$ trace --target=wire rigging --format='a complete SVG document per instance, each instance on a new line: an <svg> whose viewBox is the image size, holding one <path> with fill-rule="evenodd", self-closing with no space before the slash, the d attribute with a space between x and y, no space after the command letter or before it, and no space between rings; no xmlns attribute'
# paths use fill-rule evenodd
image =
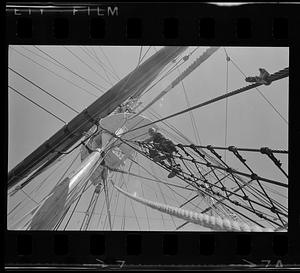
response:
<svg viewBox="0 0 300 273"><path fill-rule="evenodd" d="M92 46L91 51L95 57L98 63L101 67L106 75L109 81L112 83L112 81L110 77L112 77L113 77L115 81L116 79L118 82L118 77L115 75L113 71L111 71L109 67L103 62L102 62L97 54L96 50L95 50ZM110 73L110 76L109 75Z"/></svg>
<svg viewBox="0 0 300 273"><path fill-rule="evenodd" d="M34 46L36 49L40 51L53 60L64 68L70 72L83 80L87 83L89 84L99 91L104 92L102 88L104 87L98 87L100 86L96 83L92 82L92 81L87 79L83 77L79 74L75 72L68 67L57 60L49 54L42 50L36 46Z"/></svg>
<svg viewBox="0 0 300 273"><path fill-rule="evenodd" d="M216 102L226 98L229 97L236 95L240 93L245 92L254 88L261 85L260 83L256 83L254 84L248 85L223 95L214 98L205 102L201 103L189 108L170 115L163 118L144 125L136 128L132 130L127 131L125 134L145 127L165 120L181 115L185 113L202 107ZM275 81L283 78L288 77L289 71L288 73L288 68L285 68L269 76L271 81Z"/></svg>
<svg viewBox="0 0 300 273"><path fill-rule="evenodd" d="M195 121L194 115L192 111L189 112L189 113L193 129L195 137L195 139L200 145L201 143L201 141L199 133L197 127L197 125ZM186 90L183 80L182 79L181 84L182 88L184 92L185 99L187 104L188 109L189 108L191 107L190 104ZM178 67L178 74L180 75L181 73Z"/></svg>
<svg viewBox="0 0 300 273"><path fill-rule="evenodd" d="M148 229L150 232L150 225L148 212L148 208L146 206L145 209L147 219ZM143 183L140 183L142 192L142 195L145 199L145 195L143 187ZM140 176L140 168L138 168L138 173Z"/></svg>
<svg viewBox="0 0 300 273"><path fill-rule="evenodd" d="M112 224L114 228L115 225L115 220L117 213L117 212L120 196L119 192L116 193L117 197L117 201L115 207L113 222ZM121 175L121 180L124 184L125 182L124 175Z"/></svg>
<svg viewBox="0 0 300 273"><path fill-rule="evenodd" d="M45 108L32 100L14 88L10 86L8 86L9 88L23 97L43 110L60 121L64 124L66 124L66 122L62 119Z"/></svg>
<svg viewBox="0 0 300 273"><path fill-rule="evenodd" d="M104 77L100 74L90 65L81 58L70 49L66 47L64 47L67 51L82 63L85 65L92 71L96 74L103 80L107 83L110 84ZM102 90L105 89L103 90L107 89L99 84L96 84L100 86Z"/></svg>
<svg viewBox="0 0 300 273"><path fill-rule="evenodd" d="M92 93L88 90L78 85L64 77L48 68L40 64L29 57L23 54L14 48L12 46L11 49L18 53L20 55L29 60L35 64L43 68L52 74L64 80L74 86L78 88L88 94L96 98L98 98L99 97ZM26 48L23 48L28 51L29 51L34 54L52 63L55 63L50 60L45 58ZM58 65L56 64L55 64L56 66Z"/></svg>
<svg viewBox="0 0 300 273"><path fill-rule="evenodd" d="M144 54L141 58L141 62L142 62L144 58L150 49L151 47L150 45Z"/></svg>
<svg viewBox="0 0 300 273"><path fill-rule="evenodd" d="M208 209L213 210L217 214L229 214L231 211L231 207L224 205L224 208L222 201L225 200L240 207L245 209L250 210L251 207L257 216L259 216L259 213L264 213L264 215L269 217L271 215L263 211L256 210L251 204L259 205L263 208L270 209L266 204L270 204L274 207L278 206L287 211L285 207L275 200L269 197L264 188L260 185L262 191L258 190L249 183L256 179L258 183L262 177L257 176L252 170L249 166L248 169L252 174L248 177L252 179L245 184L240 186L239 182L235 181L237 185L243 188L247 186L247 193L249 194L251 188L253 193L250 193L258 199L252 201L250 195L247 195L240 189L235 190L227 188L223 185L221 181L231 175L233 176L233 181L235 179L233 174L237 174L241 175L244 173L233 170L226 163L226 153L227 149L224 147L225 157L225 164L221 165L212 165L208 160L205 165L205 163L196 161L192 156L190 161L182 156L175 156L175 158L180 159L186 170L178 177L188 183L188 185L193 187L182 187L174 184L163 182L157 184L157 186L161 192L161 196L166 206L166 196L162 192L159 184L164 184L172 193L174 198L176 196L173 194L177 192L172 188L170 186L181 188L186 190L186 192L197 191L195 192L201 191L205 194L206 193L208 197L217 200L217 203L220 203L218 210L213 207L215 206L210 204ZM227 127L228 119L227 115L228 107L228 98L233 95L246 91L252 88L256 88L260 92L257 87L256 84L247 86L234 91L228 93L228 64L229 62L227 53L225 47L224 49L227 58L226 67L226 94L218 97L207 102L201 103L195 106L190 107L188 99L185 88L183 82L181 82L185 95L187 101L188 109L179 112L164 118L161 118L149 124L144 125L133 129L126 132L127 133L144 127L154 123L161 122L177 133L174 129L164 121L169 118L188 112L192 118L192 110L225 98L226 100L225 132L225 147L227 144ZM114 225L115 219L119 199L120 191L118 191L117 203L115 205L115 210L113 222L111 222L111 217L107 203L107 213L103 227L105 226L108 217L110 228L111 230ZM206 174L202 173L203 169L200 170L201 165L212 169L212 173L208 172L207 175L211 175L217 182L211 181L210 182L206 180ZM130 166L128 170L127 174L138 177L151 181L155 181L155 179L148 178L140 176L140 167L142 167L138 162L131 161L132 166L132 162L136 163L138 167L138 174L130 173L131 166ZM177 193L179 195L183 197L187 201L179 206L181 207L189 203L193 204L192 202L195 198L199 196L198 194L192 198L188 198ZM139 52L138 66L142 61L145 56L150 49L150 46L142 57L142 45ZM121 229L125 229L125 218L126 197L125 199L123 211L123 216L121 224ZM83 190L74 207L73 211L65 227L66 228L83 193L88 183L88 180ZM113 188L111 188L111 195L109 199L108 195L109 189L107 186L105 196L106 202L110 202L113 197ZM191 119L194 132L196 139L196 130L198 135L198 140L201 145L198 131L197 131L196 122ZM203 181L209 184L210 188L209 192L205 191L204 193L204 188L200 186ZM135 216L137 224L140 230L141 230L137 216L131 199L130 200L131 206ZM280 213L277 208L275 212L282 223L283 227L285 224L284 220L279 216L283 214L282 210ZM123 180L123 184L120 188L124 185L128 191L127 185L126 185L124 177L125 171L118 170L121 175ZM231 195L245 200L240 203L234 200L229 200ZM200 148L206 148L212 152L215 147L201 146L197 146L193 145L193 147ZM67 214L70 208L70 206L62 218L56 226L57 229L60 226L64 218ZM148 215L147 206L145 205L148 227L150 229L149 219L151 219ZM218 171L225 175L221 178L217 176L213 170ZM245 215L241 213L237 215L240 217L248 218L249 221L256 222ZM170 215L173 223L176 229L178 229L185 225L186 223L176 228L176 225L172 215ZM278 71L285 75L281 78L289 76L285 68L285 70ZM278 166L278 161L270 156L269 156L272 161ZM144 191L142 183L140 183L142 192L143 198L145 198ZM193 177L193 173L197 173L202 178L198 178ZM213 154L217 157L217 161L221 159L218 154L213 152ZM275 222L270 220L270 225L279 225ZM220 194L220 192L211 189L217 189L221 190L225 194ZM82 49L85 53L91 57L91 53ZM11 87L9 85L9 88L23 96L23 95ZM243 196L236 192L240 190L245 194ZM186 181L187 175L190 175L190 182ZM253 192L256 192L266 199L261 198L257 195ZM192 147L192 145L186 145L186 146L179 144L183 147ZM243 164L243 159L235 154L241 161ZM248 203L247 202L250 203L250 208L244 204ZM268 220L265 216L260 220ZM273 73L273 80L277 80ZM191 152L197 153L193 148ZM24 76L19 75L29 82ZM96 56L94 49L92 53ZM164 221L163 214L161 213L163 221ZM11 69L13 71L17 74L19 73ZM98 225L100 221L101 216L100 215ZM158 170L162 171L162 167ZM145 153L140 153L145 156ZM181 134L178 135L183 138ZM268 179L269 182L273 180ZM222 185L218 185L219 182ZM91 203L94 197L90 201ZM185 141L187 139L184 137ZM88 211L90 206L88 206ZM156 50L154 46L154 50ZM157 195L155 191L156 197ZM217 199L221 197L221 199ZM173 200L179 201L175 199ZM35 85L34 83L31 84ZM102 216L102 209L101 214ZM287 175L287 174L283 171Z"/></svg>
<svg viewBox="0 0 300 273"><path fill-rule="evenodd" d="M113 85L108 75L106 70L103 66L99 59L98 60L98 56L89 51L87 48L81 47L80 48L85 54L89 56L89 58L93 60L96 64L100 66L104 72L106 77L106 79L100 74L90 66L90 69L93 69L94 72L107 83L111 86ZM83 60L76 55L79 59L83 61ZM94 57L92 56L93 54L94 56ZM87 62L86 64L88 65Z"/></svg>
<svg viewBox="0 0 300 273"><path fill-rule="evenodd" d="M140 49L139 54L137 68L139 66L141 61L141 57L143 46L141 46Z"/></svg>
<svg viewBox="0 0 300 273"><path fill-rule="evenodd" d="M31 80L30 80L15 70L9 67L7 68L12 71L16 74L30 83L36 87L43 92L47 94L51 97L55 99L55 100L59 102L71 110L78 114L80 112L78 111L61 100L49 92L47 91L43 88L38 85Z"/></svg>
<svg viewBox="0 0 300 273"><path fill-rule="evenodd" d="M99 47L102 53L108 62L108 63L114 72L114 73L117 77L119 81L120 79L121 78L117 75L119 74L117 73L109 59L105 53L103 48L101 46Z"/></svg>
<svg viewBox="0 0 300 273"><path fill-rule="evenodd" d="M266 97L259 89L260 88L256 87L255 88L263 98L273 109L286 124L288 124L288 122L283 116L276 108ZM245 73L241 70L239 66L233 61L232 57L229 57L225 48L224 49L227 57L231 59L230 60L232 63L239 71L245 78L247 77Z"/></svg>
<svg viewBox="0 0 300 273"><path fill-rule="evenodd" d="M256 179L263 180L268 182L272 182L268 179L263 179L260 177L256 176L252 178L253 172L251 175L247 175L240 172L238 172L232 169L231 168L229 172L234 172L234 173L246 175L247 177L251 177L252 179ZM228 200L232 202L232 203L244 208L248 210L251 210L240 203L236 202L236 201L234 202L231 200L227 198ZM211 167L222 169L226 171L230 169L227 166L227 169L222 167L216 166L211 165L213 164L209 164L210 168ZM276 224L278 224L270 219L267 220ZM260 217L262 217L266 219L266 217L261 214L260 213ZM284 186L282 183L278 183L273 181L272 183L281 184ZM251 219L250 218L246 216L242 216L247 218ZM223 194L223 198L226 198L224 195ZM116 138L120 138L118 139L123 140L119 137ZM196 163L200 164L202 163L198 162ZM113 133L112 135L116 137ZM225 190L225 192L227 191L228 193L228 190ZM211 147L207 147L210 148L211 151ZM209 166L206 164L205 164L205 165ZM216 185L217 184L213 185L216 186ZM248 196L247 199L248 201ZM130 144L129 146L131 146ZM218 194L220 194L219 192ZM216 193L217 195L217 192Z"/></svg>
<svg viewBox="0 0 300 273"><path fill-rule="evenodd" d="M143 169L147 173L155 179L148 178L131 173L130 174L130 175L147 180L157 182L155 183L159 183L165 186L170 190L171 190L174 195L174 193L184 199L187 199L182 195L180 194L169 186L180 188L189 191L191 191L191 189L188 189L178 185L169 183L161 180L157 178L157 176L153 173L155 173L151 165L152 172L150 172L140 164L136 161L133 161L136 165ZM192 203L193 206L195 206L195 208L200 209L197 207ZM159 200L158 198L157 200Z"/></svg>
<svg viewBox="0 0 300 273"><path fill-rule="evenodd" d="M228 128L228 98L226 98L225 105L225 134L224 145L227 146ZM225 47L224 49L226 56L226 95L228 92L228 86L229 72L229 68L228 64L230 60L229 56L228 56ZM225 149L224 154L224 160L226 163L226 156L227 154Z"/></svg>
<svg viewBox="0 0 300 273"><path fill-rule="evenodd" d="M159 79L153 84L148 88L145 90L141 97L148 93L148 92L160 82L174 71L184 64L185 62L184 57L183 57L178 60L177 60L173 66L169 68L167 72L163 75L162 75L160 79ZM198 49L198 47L195 49L186 56L191 57L194 52ZM164 72L164 71L165 70L161 71ZM165 69L166 71L166 68Z"/></svg>
<svg viewBox="0 0 300 273"><path fill-rule="evenodd" d="M234 204L235 204L248 210L249 210L248 208L242 205L242 204L235 201L234 202L231 200L227 198L223 195L224 196L222 197L227 199ZM215 199L215 197L207 192L206 194L208 194L213 198ZM272 222L276 224L278 224L270 219L267 220L271 222ZM260 217L262 217L266 219L266 217L261 214L260 213ZM248 218L250 219L249 217L245 216L243 217L246 217L248 220ZM188 182L185 178L184 180L189 183L191 182ZM206 183L210 184L207 180ZM181 176L178 177L182 178ZM217 186L215 185L214 185L215 187ZM220 195L220 193L217 194ZM221 201L219 200L218 200L219 202ZM216 167L215 165L214 167ZM199 188L198 190L200 190ZM238 213L240 213L239 211Z"/></svg>

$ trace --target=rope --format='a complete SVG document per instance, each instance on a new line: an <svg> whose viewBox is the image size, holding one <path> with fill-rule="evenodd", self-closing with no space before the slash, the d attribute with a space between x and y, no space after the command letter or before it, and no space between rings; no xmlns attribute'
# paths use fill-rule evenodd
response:
<svg viewBox="0 0 300 273"><path fill-rule="evenodd" d="M70 109L71 110L77 113L78 114L79 112L75 109L64 102L58 98L36 84L32 81L27 78L19 73L13 69L9 67L7 68L12 71L16 74L24 79L39 89L50 96L50 97L54 98L54 99Z"/></svg>
<svg viewBox="0 0 300 273"><path fill-rule="evenodd" d="M215 174L217 181L217 183L213 184L206 179L203 182L210 186L210 188L209 192L212 194L217 195L221 197L222 196L223 198L236 205L240 205L244 208L258 215L257 213L252 206L251 202L252 203L268 209L272 211L273 207L269 207L264 205L261 203L254 200L253 200L247 196L243 189L244 187L238 183L237 178L239 177L235 177L230 171L227 175L220 179L216 174ZM241 191L243 192L244 196L238 194L234 191L229 190L225 187L221 181L223 179L227 177L229 175L231 175ZM248 201L252 209L245 207L242 205L230 199L229 196L232 195L232 194L244 200ZM226 196L222 195L212 189L215 188L219 189L223 192L224 192ZM222 186L222 187L216 184L220 182ZM191 161L197 163L196 159ZM226 164L227 170L229 168L231 168ZM190 159L184 158L183 159L187 161ZM203 188L203 185L198 185ZM283 215L285 215L281 212L278 212ZM224 163L221 159L220 160Z"/></svg>
<svg viewBox="0 0 300 273"><path fill-rule="evenodd" d="M232 200L231 200L227 197L223 196L220 192L213 192L213 195L207 193L209 196L219 201L214 195L221 196L229 201L233 204L242 207L247 210L251 212L253 212L250 208L244 206L239 202ZM123 139L111 132L107 130L109 134L119 139L123 142L130 146L132 148L148 158L149 158L146 154L123 140ZM181 172L181 176L177 174L178 177L194 187L190 181L194 182L194 179L189 178L191 177L185 177L186 173ZM252 178L252 175L247 175L240 172L238 172L230 168L220 168L228 172L235 172L235 173L250 177L253 179L257 179L258 177L261 181L262 179L256 175L255 178ZM266 219L266 220L275 224L278 225L277 223L266 217L261 213L254 212L255 214L261 218ZM260 225L248 217L246 215L242 214L244 217L254 222L255 222L256 225L260 226ZM158 164L165 169L169 170L169 168L167 168L166 164ZM141 149L143 145L146 145L140 142L136 142L140 147ZM217 168L217 166L213 166L213 165L209 163L209 164L209 166ZM201 190L201 189L197 187L197 189L205 194L205 192ZM197 186L203 187L205 186L201 184ZM235 210L237 212L241 215L241 213ZM268 181L267 179L263 179L263 180ZM200 164L202 163L198 162L196 163ZM214 186L219 188L218 186L214 185ZM227 189L221 189L222 191ZM225 204L224 204L222 205L229 206ZM203 164L208 166L208 165L208 164ZM206 183L210 184L208 181ZM105 130L107 129L102 128ZM279 185L279 182L275 182L278 183Z"/></svg>
<svg viewBox="0 0 300 273"><path fill-rule="evenodd" d="M245 159L242 157L240 153L233 148L230 149L230 150L241 162L251 173L251 175L253 175L255 174L248 164L247 164ZM272 209L275 209L274 213L275 212L282 223L284 226L284 224L281 218L277 212L277 210L273 203L272 199L269 196L263 187L258 178L254 179L256 180L262 190L264 194L268 199L270 202L272 206Z"/></svg>
<svg viewBox="0 0 300 273"><path fill-rule="evenodd" d="M128 174L128 175L136 177L150 181L163 184L173 186L171 187L176 187L178 188L187 190L192 191L191 189L186 189L185 187L181 186L175 184L162 181L157 179L153 179L136 174L128 171L129 172L118 169L112 168L107 168L111 171L117 172L123 174ZM138 165L136 161L131 161Z"/></svg>
<svg viewBox="0 0 300 273"><path fill-rule="evenodd" d="M278 211L274 211L274 206L271 207L263 205L262 203L251 199L246 195L242 189L247 183L240 186L236 179L233 180L238 184L239 188L238 190L242 190L244 196L236 193L236 189L235 191L228 190L222 183L221 180L225 178L228 174L220 180L216 175L217 183L213 184L207 180L198 179L195 181L197 190L201 190L197 187L205 188L203 184L198 184L199 180L206 183L210 186L210 193L212 194L207 194L215 199L213 195L224 198L221 200L225 200L225 199L235 205L242 207L250 212L254 213L261 218L263 218L268 221L277 224L277 223L266 217L261 213L256 211L252 206L252 203L268 209L273 212L277 214L277 212L287 217L287 215L283 213ZM230 199L229 196L232 194L241 199L248 201L251 207L251 208L243 205L239 202ZM182 171L181 175L176 175L182 179L189 184L190 184L189 180L193 182L195 176L191 174L186 176ZM181 156L173 156L175 157L196 163L202 164L194 159L190 160L188 158L184 158ZM219 189L224 192L226 196L217 191L213 190L212 186L213 187ZM223 169L228 172L232 175L233 170L232 170L226 165L227 169ZM168 169L165 165L161 165L162 168ZM217 185L220 181L222 187ZM212 167L214 165L208 164ZM218 197L216 200L219 201ZM247 176L252 176L251 174Z"/></svg>
<svg viewBox="0 0 300 273"><path fill-rule="evenodd" d="M151 47L150 45L149 47L141 58L140 62L142 62L144 58L150 49Z"/></svg>
<svg viewBox="0 0 300 273"><path fill-rule="evenodd" d="M23 97L37 106L57 119L58 120L65 124L67 123L65 121L43 107L26 96L22 94L22 93L18 91L14 88L10 86L8 86L9 88Z"/></svg>
<svg viewBox="0 0 300 273"><path fill-rule="evenodd" d="M252 174L252 175L242 172L238 171L234 169L222 166L214 165L209 162L205 163L203 162L195 161L197 164L204 165L210 168L211 167L224 171L228 172L226 173L231 173L240 175L253 179L258 179L262 181L280 186L288 188L287 187L289 186L285 184L274 180L261 177L256 174ZM190 149L191 148L197 153L205 160L205 155L203 154L195 148L197 146L193 145L189 145ZM184 158L184 160L192 162L194 161L192 159ZM141 143L142 142L137 142L137 144L142 145L146 148L145 144ZM181 157L179 156L173 155L174 158L178 158L181 159ZM132 146L127 143L127 145Z"/></svg>
<svg viewBox="0 0 300 273"><path fill-rule="evenodd" d="M288 176L286 172L281 168L282 164L274 155L272 151L268 148L266 147L264 147L260 149L260 151L262 154L266 154L272 161L280 170L288 179Z"/></svg>
<svg viewBox="0 0 300 273"><path fill-rule="evenodd" d="M240 148L232 146L226 147L221 147L209 145L207 146L199 145L195 145L195 148L207 149L210 148L217 150L217 149L222 150L228 150L232 148L230 147L234 147L235 150L240 151L257 152L263 153L264 149L268 149L271 153L281 153L288 154L288 152L287 150L277 149L271 149L267 147L263 147L259 149L247 148ZM180 146L185 147L190 147L190 145L185 145L183 144Z"/></svg>
<svg viewBox="0 0 300 273"><path fill-rule="evenodd" d="M148 126L180 115L190 111L194 110L221 100L229 97L252 89L262 85L261 83L256 83L254 84L248 85L223 95L217 97L202 103L198 104L194 106L178 112L170 115L161 119L154 121L126 132L127 133L143 128ZM269 78L270 82L276 81L283 78L288 77L289 73L289 69L288 67L286 68L281 70L275 73L270 75Z"/></svg>
<svg viewBox="0 0 300 273"><path fill-rule="evenodd" d="M186 62L180 62L184 59L182 57L180 60L176 62L173 66L168 69L165 74L154 83L146 90L144 92L142 95L143 96L145 95L154 87L160 82L173 72L176 68L178 68ZM167 70L167 66L158 74L161 75Z"/></svg>
<svg viewBox="0 0 300 273"><path fill-rule="evenodd" d="M141 60L141 55L143 47L142 45L140 48L138 61L137 68L140 64Z"/></svg>
<svg viewBox="0 0 300 273"><path fill-rule="evenodd" d="M103 93L104 91L99 88L99 85L83 77L79 74L75 72L65 65L57 60L49 54L42 50L36 46L34 46L36 49L43 53L50 58L60 65L62 67L66 69L70 72L83 80L87 83L89 84L99 91L99 90Z"/></svg>
<svg viewBox="0 0 300 273"><path fill-rule="evenodd" d="M116 76L112 70L110 70L110 69L106 64L101 61L97 54L96 50L92 47L91 48L91 52L92 50L93 54L96 58L99 64L103 70L111 74L111 76L113 76L116 80L120 80L117 76L117 74Z"/></svg>
<svg viewBox="0 0 300 273"><path fill-rule="evenodd" d="M165 95L177 85L186 77L191 73L200 65L212 55L220 48L218 47L210 47L187 68L169 85L157 96L147 105L140 111L135 115L139 115L149 108L152 105L162 97ZM186 61L189 57L188 55L187 58L183 60Z"/></svg>
<svg viewBox="0 0 300 273"><path fill-rule="evenodd" d="M183 209L151 201L131 194L123 190L117 186L112 182L114 187L120 192L131 199L145 205L149 207L176 217L182 219L183 219L198 225L215 230L226 231L241 231L252 232L250 231L259 232L273 232L274 230L270 228L262 228L258 226L254 225L251 226L245 223L240 223L236 221L232 221L228 219L223 219L219 217L210 216L206 214L198 213Z"/></svg>
<svg viewBox="0 0 300 273"><path fill-rule="evenodd" d="M192 126L193 128L195 138L195 142L196 140L200 145L201 143L200 136L198 131L197 128L197 127L193 113L194 112L189 112L190 117ZM181 84L183 89L186 102L188 107L191 107L190 103L186 90L183 80L182 79ZM180 76L180 71L178 67L177 69Z"/></svg>
<svg viewBox="0 0 300 273"><path fill-rule="evenodd" d="M103 50L101 46L99 47L102 53L107 60L114 73L120 81L120 76L119 78L118 74L112 65L109 59L106 54L105 55L104 48Z"/></svg>
<svg viewBox="0 0 300 273"><path fill-rule="evenodd" d="M94 50L93 52L93 48L90 49L92 49L91 53L88 49L84 49L83 47L80 47L82 51L84 51L96 64L100 66L105 74L106 77L111 86L113 85L113 84L107 72L108 72L104 66L102 64L100 60L96 54Z"/></svg>
<svg viewBox="0 0 300 273"><path fill-rule="evenodd" d="M256 89L263 98L273 109L280 117L287 125L288 123L288 122L282 115L275 107L266 97L257 87ZM227 55L227 56L232 63L239 71L245 78L247 77L245 73L243 73L243 72L233 60Z"/></svg>
<svg viewBox="0 0 300 273"><path fill-rule="evenodd" d="M147 89L142 95L143 97L146 94L155 86L162 80L172 73L174 71L181 66L186 62L187 58L191 57L193 53L197 50L198 50L199 47L198 47L195 49L187 55L184 56L177 61L175 63L161 78ZM160 75L161 74L167 70L166 67L161 71ZM158 51L153 47L156 52ZM184 62L181 62L182 61Z"/></svg>
<svg viewBox="0 0 300 273"><path fill-rule="evenodd" d="M227 145L228 129L228 98L226 98L225 107L225 130L224 143L225 147ZM230 60L229 56L228 56L226 51L225 48L224 49L226 56L226 95L228 92L229 74L229 69L228 64ZM224 160L226 163L226 151L225 149L224 156Z"/></svg>
<svg viewBox="0 0 300 273"><path fill-rule="evenodd" d="M87 66L92 71L96 74L107 83L110 84L107 80L92 67L76 54L70 49L66 47L63 47L69 52L76 58L81 62ZM101 88L105 90L106 88L101 85L97 83L97 85ZM82 49L81 47L82 51L86 52ZM102 91L101 89L102 93L104 93L103 90Z"/></svg>
<svg viewBox="0 0 300 273"><path fill-rule="evenodd" d="M66 155L71 153L79 147L79 146L84 145L89 152L93 152L95 150L91 150L87 145L86 142L91 139L96 135L100 133L98 130L99 126L99 122L94 124L97 126L97 127L94 133L93 133L89 136L88 136L83 140L81 140L79 144L78 144L70 150L66 152L62 152L58 150L55 150L53 151L63 155Z"/></svg>
<svg viewBox="0 0 300 273"><path fill-rule="evenodd" d="M84 219L80 228L80 230L87 230L89 226L91 219L94 213L95 208L99 197L103 188L102 187L99 191L99 185L97 185L94 190L90 203L84 217Z"/></svg>
<svg viewBox="0 0 300 273"><path fill-rule="evenodd" d="M90 119L100 115L102 118L111 113L113 107L117 107L117 102L113 101L110 99L108 100L110 107L99 108L95 107L100 104L102 100L108 97L117 97L116 93L112 87L103 97L102 97L97 100L69 122L70 123L57 131L53 136L40 146L8 173L8 189L9 189L19 183L21 177L25 177L28 173L33 171L45 162L52 160L56 160L59 156L56 152L54 155L52 150L60 146L64 149L66 149L72 145L81 138L82 132L87 130L91 127L90 123ZM162 50L152 56L140 66L140 68L134 70L125 77L117 86L121 85L125 86L131 76L139 77L135 81L135 83L131 82L130 83L129 89L123 90L122 86L117 93L119 94L118 101L123 102L134 92L135 87L143 82L145 77L155 78L158 72L169 63L171 59L172 59L185 49L185 47L166 47ZM91 116L88 120L81 114L83 114ZM143 91L146 86L144 86L140 91ZM39 168L42 170L43 166ZM144 75L142 78L139 76Z"/></svg>
<svg viewBox="0 0 300 273"><path fill-rule="evenodd" d="M23 54L14 48L12 46L10 49L14 50L16 52L20 55L29 60L33 63L43 68L54 75L64 80L74 86L80 89L90 95L96 98L98 98L98 96L90 92L86 89L82 87L81 87L70 80L64 77L50 69L45 66L42 65L35 61L31 58ZM40 57L41 58L54 64L57 66L54 62L48 59L47 59L40 55L26 48L22 48Z"/></svg>
<svg viewBox="0 0 300 273"><path fill-rule="evenodd" d="M206 193L210 196L215 199L216 198L212 196L214 195L221 196L225 199L234 204L243 207L245 209L251 211L249 212L253 212L250 208L244 206L240 203L232 200L227 197L226 197L222 195L218 192L216 192L211 189L213 195ZM265 217L260 213L257 213L255 212L260 218L263 218L271 222L272 222L272 220ZM191 179L187 177L179 177L189 184L191 183L187 181L191 181ZM205 186L201 184L197 186L203 187ZM212 185L212 184L207 181L207 184ZM220 188L219 186L213 185L215 187ZM222 188L221 188L222 191L226 190ZM201 190L197 187L198 190L203 191ZM239 195L235 193L233 193L236 195ZM257 203L258 204L261 206L261 204ZM217 199L216 199L217 201L219 200ZM228 192L230 192L229 190ZM239 197L241 197L240 195ZM251 201L253 201L252 199Z"/></svg>

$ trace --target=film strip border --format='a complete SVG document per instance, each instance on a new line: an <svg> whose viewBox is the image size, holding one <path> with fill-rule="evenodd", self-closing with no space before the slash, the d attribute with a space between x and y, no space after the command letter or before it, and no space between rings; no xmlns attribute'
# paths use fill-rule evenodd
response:
<svg viewBox="0 0 300 273"><path fill-rule="evenodd" d="M255 267L275 267L280 268L292 265L289 260L293 258L289 250L291 244L286 234L273 234L269 233L259 234L242 233L238 234L210 233L203 234L191 233L168 233L150 232L146 233L122 232L105 233L87 232L78 233L72 232L65 233L57 232L38 232L30 233L22 232L17 235L13 232L9 232L6 239L11 243L6 253L9 258L8 266L12 267L16 264L27 266L40 264L46 266L55 263L59 265L80 265L88 267L131 268L138 266L151 268L151 265L162 267L170 267L175 265L185 267L214 266L221 265L225 266L238 265L242 268Z"/></svg>
<svg viewBox="0 0 300 273"><path fill-rule="evenodd" d="M293 267L299 265L299 228L300 224L298 194L300 192L296 157L299 145L300 130L296 119L297 115L292 115L297 107L294 90L299 90L299 84L296 80L299 40L298 28L300 24L299 7L288 4L282 5L256 4L228 7L219 7L215 5L205 5L194 3L123 3L109 4L101 3L101 5L79 8L66 5L59 10L43 7L36 9L23 6L12 6L7 8L6 25L6 40L8 44L39 44L58 45L62 44L77 45L139 45L143 44L168 45L202 45L261 46L290 46L290 124L294 124L289 130L291 151L289 161L291 177L289 183L289 230L288 234L253 233L249 234L239 233L168 233L152 232L146 233L108 232L27 232L5 231L5 256L6 266L70 265L80 265L116 268L132 268L147 265L154 268L166 266L189 267L221 265L225 266L232 265L244 267ZM2 199L6 200L6 191ZM7 215L3 215L4 223Z"/></svg>
<svg viewBox="0 0 300 273"><path fill-rule="evenodd" d="M13 43L29 44L33 42L40 44L65 44L71 42L75 44L121 44L159 44L168 45L209 43L210 44L221 44L219 43L246 45L254 41L256 45L262 45L267 43L273 45L286 45L288 40L296 38L299 21L296 15L296 10L292 10L289 5L281 5L257 4L228 7L220 7L216 5L205 5L193 3L147 3L143 4L131 3L101 4L92 6L61 6L59 10L52 7L42 6L36 8L20 6L8 5L7 10L7 25L11 27L7 33L8 42ZM291 16L291 11L295 12L295 16Z"/></svg>

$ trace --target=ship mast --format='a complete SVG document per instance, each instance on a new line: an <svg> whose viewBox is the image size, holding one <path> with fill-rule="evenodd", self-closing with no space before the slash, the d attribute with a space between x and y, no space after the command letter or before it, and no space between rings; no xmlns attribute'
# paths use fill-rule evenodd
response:
<svg viewBox="0 0 300 273"><path fill-rule="evenodd" d="M47 167L53 163L67 150L82 138L84 132L88 131L96 122L112 113L116 108L138 91L140 93L148 87L150 83L154 80L164 67L184 51L188 47L164 47L140 65L116 84L104 94L88 107L72 119L68 124L64 126L28 156L8 173L8 190L17 185L23 179L27 177L30 173L35 172L27 179L27 183L43 171Z"/></svg>

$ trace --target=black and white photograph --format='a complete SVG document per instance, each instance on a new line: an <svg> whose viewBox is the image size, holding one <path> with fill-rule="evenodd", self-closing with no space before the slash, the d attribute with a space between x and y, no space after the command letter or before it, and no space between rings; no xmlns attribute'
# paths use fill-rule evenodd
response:
<svg viewBox="0 0 300 273"><path fill-rule="evenodd" d="M289 47L171 46L126 46L10 45L8 51L8 165L7 230L110 231L131 231L284 232L288 231L288 152Z"/></svg>

